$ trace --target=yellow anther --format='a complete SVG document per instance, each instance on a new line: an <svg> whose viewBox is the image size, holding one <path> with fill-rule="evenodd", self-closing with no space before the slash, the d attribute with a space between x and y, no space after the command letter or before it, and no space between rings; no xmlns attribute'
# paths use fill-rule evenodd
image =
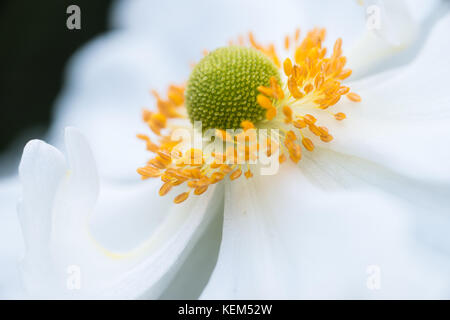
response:
<svg viewBox="0 0 450 320"><path fill-rule="evenodd" d="M316 122L316 118L313 116L309 114L307 114L303 117L303 121L304 120L306 124L311 125L309 124L314 124Z"/></svg>
<svg viewBox="0 0 450 320"><path fill-rule="evenodd" d="M320 133L321 136L325 136L329 134L327 133L329 133L327 128L323 126L319 126L318 129Z"/></svg>
<svg viewBox="0 0 450 320"><path fill-rule="evenodd" d="M241 122L241 127L242 127L244 131L246 131L250 129L254 129L255 127L251 121L245 120Z"/></svg>
<svg viewBox="0 0 450 320"><path fill-rule="evenodd" d="M165 160L162 158L158 156L149 161L148 164L156 168L160 169L164 169L169 165L170 161Z"/></svg>
<svg viewBox="0 0 450 320"><path fill-rule="evenodd" d="M260 106L266 109L272 108L273 107L272 103L269 98L268 99L265 95L259 94L257 97L257 101Z"/></svg>
<svg viewBox="0 0 450 320"><path fill-rule="evenodd" d="M287 105L283 107L283 113L286 117L287 118L291 120L292 118L293 113L292 109L288 106Z"/></svg>
<svg viewBox="0 0 450 320"><path fill-rule="evenodd" d="M277 112L276 108L272 106L271 107L267 109L266 114L266 119L270 121L271 120L276 117Z"/></svg>
<svg viewBox="0 0 450 320"><path fill-rule="evenodd" d="M137 171L145 180L145 178L149 178L156 177L160 175L160 170L157 168L149 166L145 166L147 167L142 167L137 169Z"/></svg>
<svg viewBox="0 0 450 320"><path fill-rule="evenodd" d="M248 179L252 177L253 177L253 175L251 171L250 170L249 168L244 174L244 176Z"/></svg>
<svg viewBox="0 0 450 320"><path fill-rule="evenodd" d="M334 118L335 116L336 120L340 120L338 121L345 119L346 117L346 115L344 113L340 112L335 114L334 113Z"/></svg>
<svg viewBox="0 0 450 320"><path fill-rule="evenodd" d="M321 136L322 134L322 133L317 126L311 123L311 124L308 125L309 130L315 135L317 136Z"/></svg>
<svg viewBox="0 0 450 320"><path fill-rule="evenodd" d="M242 170L240 168L236 169L233 173L230 174L230 180L234 180L240 177L242 173Z"/></svg>
<svg viewBox="0 0 450 320"><path fill-rule="evenodd" d="M284 61L283 65L284 73L287 75L285 76L290 76L292 74L292 70L293 66L292 65L292 61L288 58L287 57Z"/></svg>
<svg viewBox="0 0 450 320"><path fill-rule="evenodd" d="M267 96L273 97L274 95L274 91L270 88L263 86L259 86L257 89L259 92Z"/></svg>
<svg viewBox="0 0 450 320"><path fill-rule="evenodd" d="M302 139L302 143L305 148L309 151L313 151L314 149L314 145L312 141L310 139L305 137L305 138Z"/></svg>
<svg viewBox="0 0 450 320"><path fill-rule="evenodd" d="M197 180L191 180L187 181L187 186L190 188L195 188L199 186L199 181Z"/></svg>
<svg viewBox="0 0 450 320"><path fill-rule="evenodd" d="M159 195L162 196L166 195L172 188L173 186L171 182L169 181L167 182L165 182L161 187L159 191Z"/></svg>
<svg viewBox="0 0 450 320"><path fill-rule="evenodd" d="M320 139L324 142L329 142L333 140L333 136L329 134L327 135L320 136Z"/></svg>
<svg viewBox="0 0 450 320"><path fill-rule="evenodd" d="M205 186L200 186L196 188L195 187L194 194L196 195L200 195L207 191L208 187L208 185L203 185Z"/></svg>
<svg viewBox="0 0 450 320"><path fill-rule="evenodd" d="M291 76L288 80L288 88L292 96L296 99L300 99L304 96L303 95L299 90L295 79Z"/></svg>
<svg viewBox="0 0 450 320"><path fill-rule="evenodd" d="M174 201L174 203L178 204L184 201L188 198L189 194L189 192L185 192L183 193L182 193L176 196L173 201Z"/></svg>
<svg viewBox="0 0 450 320"><path fill-rule="evenodd" d="M356 102L360 102L362 100L360 96L357 94L353 92L351 93L349 93L346 95L349 100Z"/></svg>
<svg viewBox="0 0 450 320"><path fill-rule="evenodd" d="M225 174L222 172L215 172L211 175L212 183L215 183L221 180L225 177Z"/></svg>
<svg viewBox="0 0 450 320"><path fill-rule="evenodd" d="M302 154L301 153L301 149L299 145L298 144L294 144L288 149L290 154L290 158L294 163L298 163L301 159Z"/></svg>
<svg viewBox="0 0 450 320"><path fill-rule="evenodd" d="M293 124L296 128L301 129L305 128L306 126L306 125L305 121L301 119L296 119L298 120L293 121Z"/></svg>
<svg viewBox="0 0 450 320"><path fill-rule="evenodd" d="M340 95L344 95L348 93L350 90L350 88L345 86L341 86L343 87L340 87L338 91L336 93Z"/></svg>
<svg viewBox="0 0 450 320"><path fill-rule="evenodd" d="M295 134L292 130L289 130L286 134L286 138L291 141L293 141L297 140L297 138Z"/></svg>
<svg viewBox="0 0 450 320"><path fill-rule="evenodd" d="M176 186L180 185L186 181L185 179L176 179L178 180L172 181L172 185L175 186Z"/></svg>
<svg viewBox="0 0 450 320"><path fill-rule="evenodd" d="M162 150L158 150L156 153L158 154L160 158L161 158L165 161L169 162L171 161L171 157L169 153L166 151Z"/></svg>
<svg viewBox="0 0 450 320"><path fill-rule="evenodd" d="M352 70L350 69L346 69L348 70L344 70L339 74L338 78L341 80L343 80L347 78L352 74Z"/></svg>

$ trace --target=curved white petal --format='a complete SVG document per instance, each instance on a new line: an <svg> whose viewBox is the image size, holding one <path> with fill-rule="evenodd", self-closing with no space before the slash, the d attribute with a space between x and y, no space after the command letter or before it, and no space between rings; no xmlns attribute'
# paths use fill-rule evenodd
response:
<svg viewBox="0 0 450 320"><path fill-rule="evenodd" d="M447 164L450 160L450 148L446 147L450 144L450 100L447 87L447 75L450 70L450 64L445 53L450 50L450 42L444 38L450 26L450 15L448 15L437 24L419 57L408 66L351 84L351 88L362 96L363 102L356 104L344 99L331 109L335 112L341 111L347 113L347 119L340 122L331 117L318 116L319 124L329 128L334 140L327 144L318 142L319 146L372 161L399 173L418 179L424 179L447 184L450 178L450 168Z"/></svg>
<svg viewBox="0 0 450 320"><path fill-rule="evenodd" d="M447 233L450 226L450 189L447 184L437 183L426 180L417 180L392 171L383 166L358 157L342 154L324 149L316 149L314 153L304 159L300 167L306 176L318 186L326 190L359 190L368 186L382 190L402 202L414 225L414 235L417 241L427 245L436 254L440 254L446 257L450 257L450 238Z"/></svg>
<svg viewBox="0 0 450 320"><path fill-rule="evenodd" d="M360 190L324 189L313 179L292 166L284 166L277 176L255 177L255 180L242 180L228 185L226 194L223 239L216 268L201 297L206 299L305 298L404 298L447 297L450 279L446 271L450 261L440 261L440 267L430 259L437 259L416 245L411 238L413 227L403 204L389 195L362 184ZM379 290L367 284L381 270Z"/></svg>
<svg viewBox="0 0 450 320"><path fill-rule="evenodd" d="M48 262L50 253L49 249L51 233L51 214L56 192L64 176L67 172L67 166L64 157L61 152L52 146L38 140L34 140L26 144L19 168L19 174L22 184L22 197L19 202L18 209L27 252L26 253L27 257L43 267Z"/></svg>
<svg viewBox="0 0 450 320"><path fill-rule="evenodd" d="M133 203L117 202L114 208L97 206L98 179L92 153L85 139L76 129L68 128L65 136L68 159L66 166L65 157L55 148L41 141L30 142L25 149L20 168L20 175L24 190L19 212L26 245L26 253L23 265L24 280L30 294L35 297L80 298L157 298L166 289L191 250L220 207L220 189L216 194L213 187L201 198L192 198L177 207L165 199L160 203L151 200L151 196L133 186L129 191L124 184L122 194L116 189L111 195L127 200L131 199L133 193L141 196L134 199L141 202L140 210L128 217L127 209L133 209ZM128 245L118 249L117 244L107 242L115 234L116 238L126 238L132 232L139 234ZM154 231L148 233L138 224L151 221L141 215L151 216L154 210L157 216L150 226ZM143 189L148 192L155 192L151 185L142 183ZM130 222L121 229L117 225L130 218L134 223ZM96 220L90 217L100 210L100 215ZM107 202L112 198L100 198ZM101 235L98 240L94 235Z"/></svg>
<svg viewBox="0 0 450 320"><path fill-rule="evenodd" d="M415 1L394 0L388 1L373 0L364 2L366 18L363 35L354 45L351 50L347 51L348 61L348 65L353 71L352 78L356 79L374 72L378 72L402 65L404 65L411 61L420 50L430 30L443 12L448 11L447 4L439 0L422 3Z"/></svg>
<svg viewBox="0 0 450 320"><path fill-rule="evenodd" d="M217 261L220 244L222 239L223 217L223 200L218 212L214 217L204 233L183 264L180 268L180 271L160 298L163 299L198 299L204 288L209 280L210 276L216 265ZM221 184L219 192L223 192L223 184Z"/></svg>

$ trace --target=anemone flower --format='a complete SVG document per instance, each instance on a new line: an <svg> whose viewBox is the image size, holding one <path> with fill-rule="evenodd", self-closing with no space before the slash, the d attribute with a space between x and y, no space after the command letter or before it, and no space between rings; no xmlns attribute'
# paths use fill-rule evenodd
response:
<svg viewBox="0 0 450 320"><path fill-rule="evenodd" d="M153 90L157 108L145 109L142 114L144 127L128 122L130 111L119 113L116 120L99 130L94 124L108 121L108 104L81 112L62 109L66 117L76 115L85 122L81 130L71 127L64 129L65 153L41 140L33 140L26 145L19 168L22 193L18 209L26 250L21 269L24 284L30 297L57 298L407 298L449 297L448 251L449 171L449 114L450 102L445 78L450 68L446 53L450 43L445 35L450 27L450 15L444 13L439 20L434 10L410 16L402 1L387 5L367 3L367 9L380 10L383 23L373 29L367 27L346 58L343 38L334 27L328 37L336 36L331 43L326 41L326 28L315 28L279 35L279 45L258 41L255 33L209 51L194 66L185 84L170 85L166 96ZM176 133L180 131L200 136L199 148L189 144L180 146ZM262 174L262 157L278 165L276 174ZM144 182L118 178L118 171L123 170L124 176L137 169ZM145 68L146 56L131 52L132 65ZM133 43L142 36L119 35L120 46ZM138 134L130 149L121 135L125 132ZM283 7L281 21L290 21L291 11ZM121 90L110 91L113 100L120 97ZM104 96L97 100L82 100L89 105L101 102ZM97 74L87 67L86 80ZM57 132L66 122L61 120L53 129ZM90 127L92 131L86 139L82 133ZM68 102L76 90L61 99ZM212 145L222 147L222 152L212 149ZM386 70L374 74L376 67Z"/></svg>

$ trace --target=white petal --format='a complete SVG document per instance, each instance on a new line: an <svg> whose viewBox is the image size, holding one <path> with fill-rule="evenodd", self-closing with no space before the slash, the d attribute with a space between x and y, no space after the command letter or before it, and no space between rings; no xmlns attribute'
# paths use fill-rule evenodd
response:
<svg viewBox="0 0 450 320"><path fill-rule="evenodd" d="M450 15L448 15L437 24L419 57L409 66L354 83L350 86L362 96L363 102L356 104L344 99L333 108L333 112L342 111L346 113L348 118L340 123L331 117L320 117L319 123L329 128L335 140L328 144L319 142L318 145L343 153L369 160L399 173L413 178L448 183L450 176L450 168L447 164L450 160L450 149L446 146L450 145L450 128L449 124L450 104L446 80L450 65L445 53L450 50L450 41L442 41L450 26Z"/></svg>
<svg viewBox="0 0 450 320"><path fill-rule="evenodd" d="M367 17L365 25L365 33L355 44L351 50L347 52L348 61L348 65L353 71L352 78L354 79L366 76L371 73L378 72L403 65L409 62L421 49L430 29L438 19L439 14L446 11L447 6L438 1L430 1L420 4L415 2L400 0L383 1L373 0L365 3Z"/></svg>
<svg viewBox="0 0 450 320"><path fill-rule="evenodd" d="M201 198L192 199L184 206L173 206L169 212L166 221L158 228L153 236L143 244L138 253L142 255L144 251L148 256L127 272L122 273L118 279L108 286L101 292L101 296L107 298L158 298L166 288L187 257L190 251L211 221L214 217L213 213L217 213L221 203L220 198L221 192L220 188L215 195L212 189Z"/></svg>
<svg viewBox="0 0 450 320"><path fill-rule="evenodd" d="M404 176L388 169L382 165L378 164L353 156L338 153L324 149L316 149L311 155L307 154L300 165L301 169L311 182L323 189L332 192L338 190L360 190L370 186L378 189L396 198L406 209L410 218L415 226L416 241L421 242L420 246L427 244L433 253L450 257L450 238L447 231L450 227L450 217L449 213L450 203L450 189L447 184L434 183L427 180L419 180Z"/></svg>
<svg viewBox="0 0 450 320"><path fill-rule="evenodd" d="M398 298L437 297L444 296L449 277L445 272L435 273L435 265L428 265L426 256L410 242L411 225L402 205L393 198L367 187L349 192L323 190L293 166L282 169L278 176L255 177L255 181L242 181L230 184L226 196L223 239L216 268L202 296L206 299L303 298ZM367 268L373 265L381 268L381 290L370 290L367 286L368 279ZM443 261L440 266L449 267Z"/></svg>
<svg viewBox="0 0 450 320"><path fill-rule="evenodd" d="M290 278L291 273L290 257L285 255L283 245L275 228L267 228L273 221L260 206L248 205L258 202L259 195L255 192L254 183L245 181L241 183L227 183L223 229L223 236L217 264L208 284L202 294L201 299L252 299L285 298L293 296L292 292L296 286Z"/></svg>
<svg viewBox="0 0 450 320"><path fill-rule="evenodd" d="M18 210L26 247L27 262L35 264L38 269L41 264L45 264L50 254L49 249L51 230L51 216L52 206L56 193L63 178L67 173L67 166L64 157L59 150L50 145L38 140L32 140L25 147L19 169L19 174L23 189L22 196Z"/></svg>
<svg viewBox="0 0 450 320"><path fill-rule="evenodd" d="M223 218L223 196L221 205L217 208L217 212L214 217L195 247L194 247L184 263L180 268L178 274L171 283L160 298L163 299L198 299L204 288L209 280L211 274L217 262L219 249L222 238ZM219 184L220 188L218 192L223 193L223 184Z"/></svg>
<svg viewBox="0 0 450 320"><path fill-rule="evenodd" d="M157 298L166 289L191 250L203 233L206 227L218 212L217 206L221 206L221 195L220 188L216 194L213 187L201 197L195 197L178 206L164 201L160 204L155 201L149 201L148 192L157 192L149 189L149 184L142 183L145 193L132 186L130 191L123 187L123 196L116 188L110 195L116 197L120 197L125 201L131 199L131 193L138 191L136 201L140 202L140 207L133 207L133 203L127 208L127 203L116 200L116 207L96 206L98 187L98 179L92 153L84 137L76 129L70 128L66 130L66 144L70 169L68 175L63 156L54 148L42 142L32 142L26 150L20 170L24 185L23 202L21 206L21 214L23 230L27 241L27 252L25 257L23 271L25 283L32 296L66 298L136 298L140 297ZM113 251L102 245L95 237L96 231L104 235L99 241L109 240L114 232L117 238L125 238L132 232L140 234L129 242L124 251ZM156 219L149 226L154 231L144 235L143 227L137 225L150 221L143 218L143 214L152 215L152 211L156 211ZM74 270L80 277L80 289L71 290L67 283L73 280ZM98 210L103 211L101 218L91 220L97 224L90 233L89 218ZM30 229L30 224L39 218L38 230ZM139 211L127 217L127 210ZM127 224L122 223L128 218L133 220ZM45 188L41 188L41 181L46 183ZM103 201L112 201L106 197ZM107 220L109 215L112 221Z"/></svg>

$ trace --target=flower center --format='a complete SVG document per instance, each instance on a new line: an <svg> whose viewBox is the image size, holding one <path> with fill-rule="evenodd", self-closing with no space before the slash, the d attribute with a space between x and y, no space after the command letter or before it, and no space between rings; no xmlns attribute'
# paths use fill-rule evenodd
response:
<svg viewBox="0 0 450 320"><path fill-rule="evenodd" d="M204 129L212 128L217 129L236 129L241 127L242 121L247 120L255 123L265 118L266 110L257 103L258 87L263 86L270 86L269 78L274 77L279 81L279 71L272 61L264 54L253 48L232 46L217 49L206 56L195 66L188 81L186 91L186 107L191 122L201 121Z"/></svg>
<svg viewBox="0 0 450 320"><path fill-rule="evenodd" d="M194 67L186 87L170 85L166 99L153 92L157 102L157 111L144 110L143 118L156 138L156 143L147 135L141 134L137 136L146 142L147 149L155 155L147 164L137 170L143 179L159 177L163 183L158 194L165 196L172 188L183 185L185 190L173 199L176 204L186 200L190 194L201 195L212 185L226 179L235 180L241 177L251 178L254 171L262 168L270 159L270 167L278 168L278 164L289 159L298 164L304 151L313 152L316 144L330 143L334 138L328 128L321 125L324 117L333 117L338 121L344 120L347 115L335 109L342 96L354 102L361 102L361 97L341 83L353 73L345 67L347 58L342 55L342 39L337 39L331 51L322 46L325 36L325 29L314 28L301 40L299 30L285 38L284 49L293 59L285 58L282 63L273 44L266 46L259 44L250 32L248 48L241 37L238 46L220 48L208 54ZM199 132L194 122L202 123L203 132ZM195 133L199 133L201 139L195 139ZM216 134L212 137L208 134L212 131ZM184 129L182 135L177 129Z"/></svg>

